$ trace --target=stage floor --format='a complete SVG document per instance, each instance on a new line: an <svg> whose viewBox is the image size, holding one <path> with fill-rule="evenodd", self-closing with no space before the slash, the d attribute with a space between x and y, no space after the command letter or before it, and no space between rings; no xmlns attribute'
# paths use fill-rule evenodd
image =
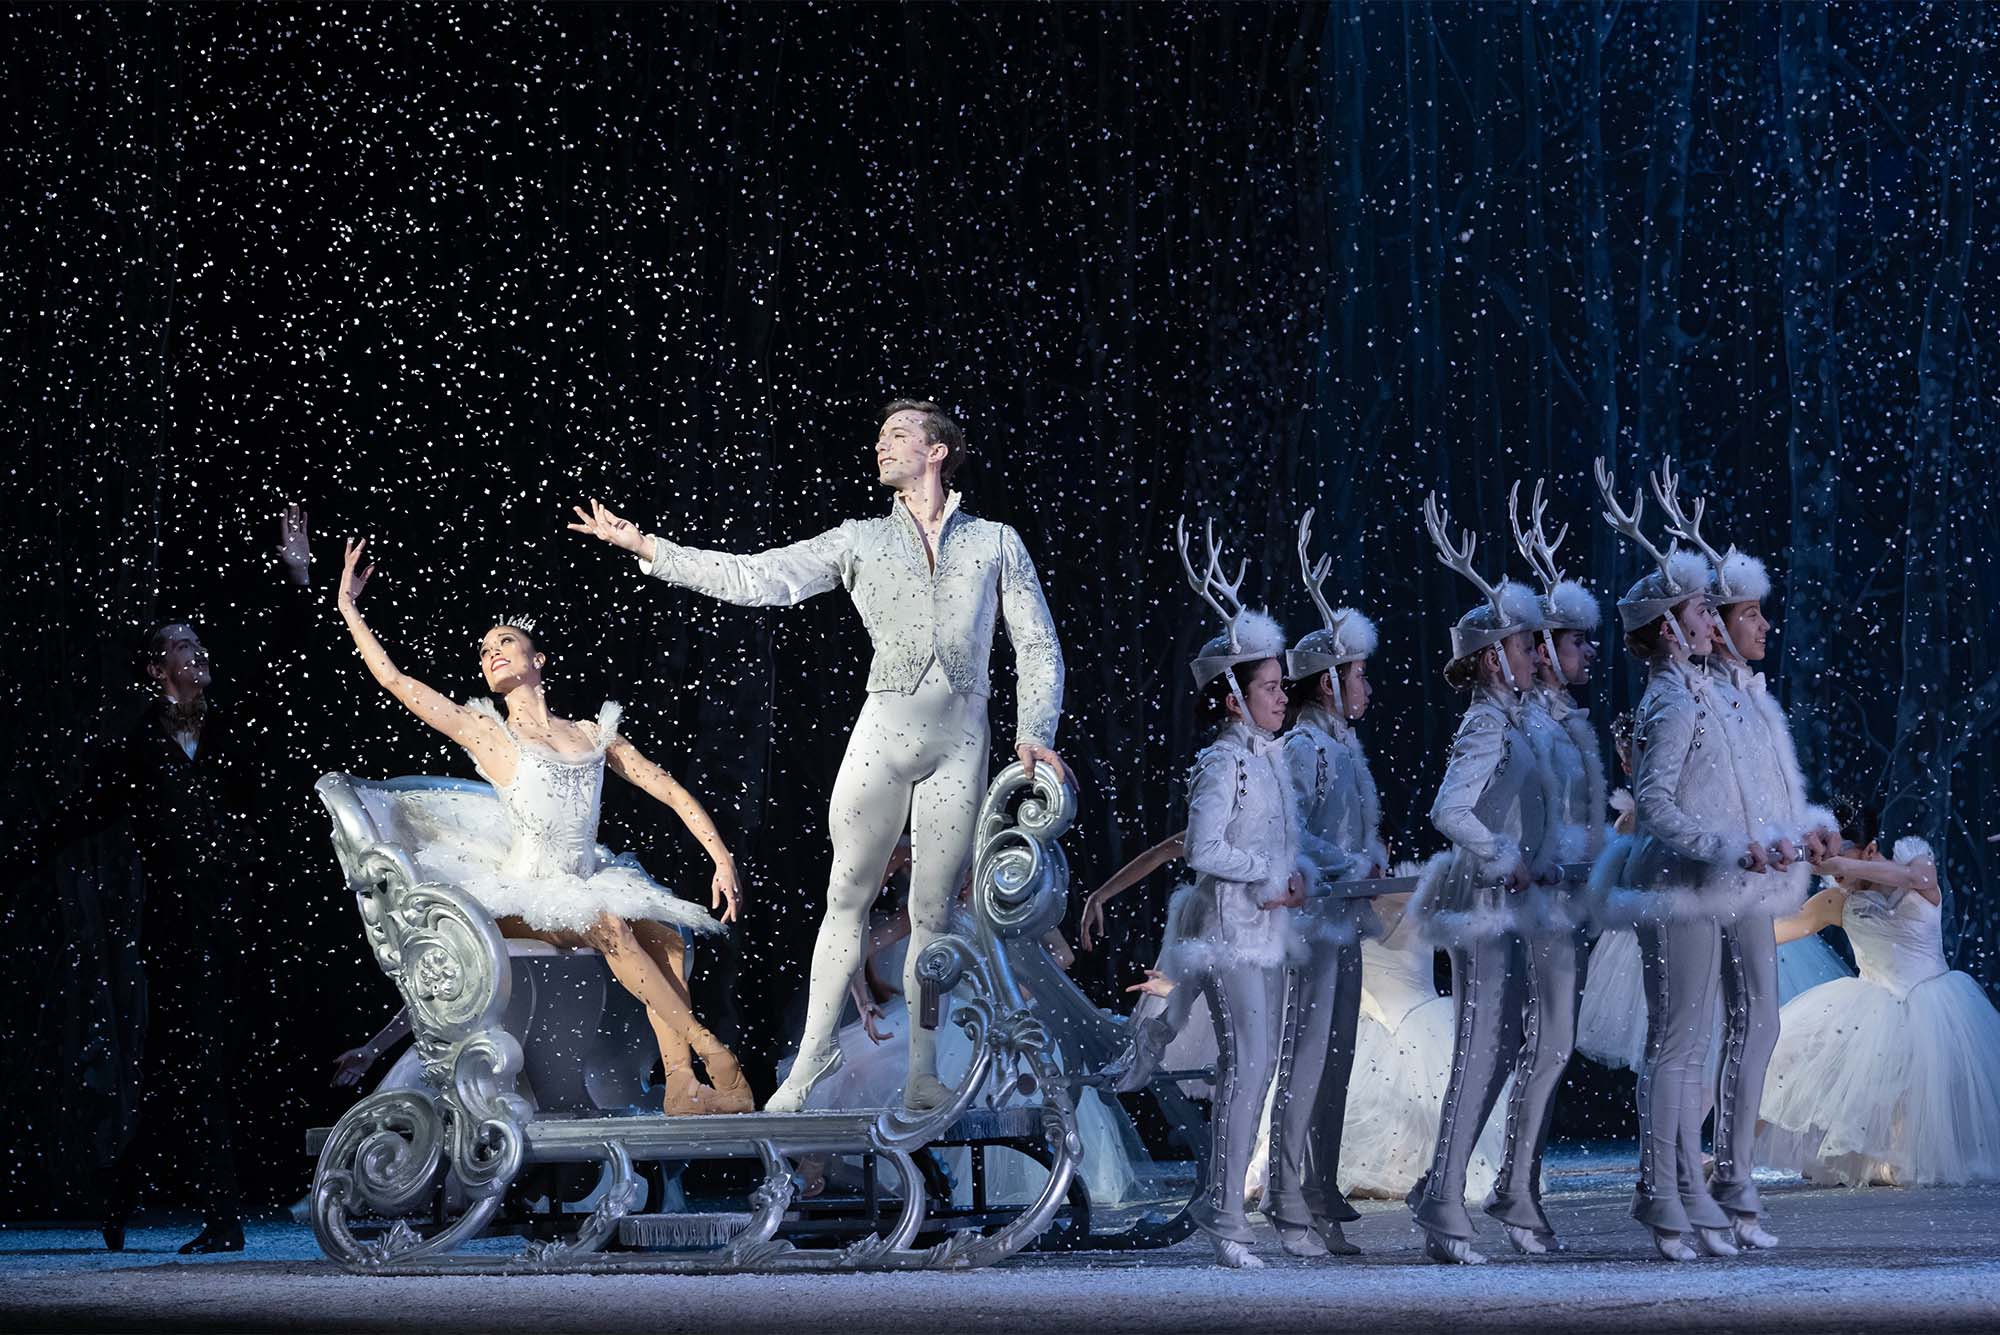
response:
<svg viewBox="0 0 2000 1335"><path fill-rule="evenodd" d="M1566 1152L1551 1164L1546 1203L1573 1249L1561 1258L1531 1259L1509 1253L1496 1224L1481 1235L1494 1261L1475 1270L1424 1264L1405 1208L1389 1203L1362 1203L1364 1219L1348 1233L1368 1254L1344 1262L1294 1262L1267 1239L1262 1272L1221 1272L1198 1241L1165 1252L1024 1257L993 1271L953 1274L673 1277L664 1276L374 1279L347 1276L320 1258L308 1228L287 1223L253 1224L246 1254L184 1262L172 1249L194 1232L193 1224L136 1228L124 1254L104 1253L94 1231L41 1225L0 1227L0 1328L17 1331L288 1331L703 1332L951 1332L1029 1328L1147 1333L1239 1329L1267 1332L1365 1328L1369 1333L1458 1327L1494 1331L1616 1330L1923 1331L2000 1329L2000 1188L1821 1190L1778 1179L1765 1185L1771 1225L1785 1242L1780 1252L1675 1266L1653 1260L1643 1232L1627 1218L1631 1151Z"/></svg>

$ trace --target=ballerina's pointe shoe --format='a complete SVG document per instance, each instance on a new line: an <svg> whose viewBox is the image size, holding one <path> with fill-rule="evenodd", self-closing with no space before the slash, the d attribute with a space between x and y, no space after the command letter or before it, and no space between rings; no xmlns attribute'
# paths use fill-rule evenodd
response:
<svg viewBox="0 0 2000 1335"><path fill-rule="evenodd" d="M1663 1259L1673 1262L1690 1262L1698 1259L1698 1254L1695 1250L1679 1232L1668 1230L1654 1230L1653 1239L1656 1250Z"/></svg>
<svg viewBox="0 0 2000 1335"><path fill-rule="evenodd" d="M1472 1247L1468 1239L1448 1236L1440 1233L1427 1231L1425 1235L1425 1254L1431 1260L1445 1264L1472 1265L1484 1264L1487 1258Z"/></svg>
<svg viewBox="0 0 2000 1335"><path fill-rule="evenodd" d="M1733 1231L1738 1247L1760 1250L1772 1250L1778 1248L1779 1240L1762 1226L1760 1219L1756 1216L1738 1215L1733 1218Z"/></svg>
<svg viewBox="0 0 2000 1335"><path fill-rule="evenodd" d="M1734 1257L1740 1254L1734 1242L1732 1229L1726 1228L1697 1228L1696 1233L1697 1244L1702 1252L1713 1257Z"/></svg>
<svg viewBox="0 0 2000 1335"><path fill-rule="evenodd" d="M691 1068L679 1067L667 1074L662 1097L662 1112L668 1116L692 1116L715 1112L715 1091L699 1081Z"/></svg>
<svg viewBox="0 0 2000 1335"><path fill-rule="evenodd" d="M926 1112L943 1107L951 1101L953 1092L934 1075L925 1073L917 1073L910 1076L906 1083L904 1094L904 1104L909 1111Z"/></svg>
<svg viewBox="0 0 2000 1335"><path fill-rule="evenodd" d="M1521 1226L1507 1225L1505 1231L1508 1241L1518 1253L1525 1255L1545 1255L1549 1250L1535 1230Z"/></svg>
<svg viewBox="0 0 2000 1335"><path fill-rule="evenodd" d="M795 1060L790 1074L765 1105L765 1112L790 1113L803 1111L805 1102L813 1087L840 1069L844 1059L839 1048L834 1047L816 1054L801 1052Z"/></svg>
<svg viewBox="0 0 2000 1335"><path fill-rule="evenodd" d="M1265 1268L1266 1263L1252 1252L1245 1244L1225 1238L1212 1236L1211 1240L1216 1254L1217 1264L1222 1267L1246 1269Z"/></svg>

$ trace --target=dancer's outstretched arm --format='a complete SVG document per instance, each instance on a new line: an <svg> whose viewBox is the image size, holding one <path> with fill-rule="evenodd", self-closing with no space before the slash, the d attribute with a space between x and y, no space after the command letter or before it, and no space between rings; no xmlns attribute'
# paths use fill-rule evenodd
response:
<svg viewBox="0 0 2000 1335"><path fill-rule="evenodd" d="M1835 855L1813 865L1820 874L1880 887L1913 890L1933 904L1941 903L1934 859L1924 855L1906 863L1882 859L1866 859Z"/></svg>
<svg viewBox="0 0 2000 1335"><path fill-rule="evenodd" d="M512 773L514 750L503 729L495 721L455 702L434 689L401 671L359 614L357 601L374 569L373 564L357 569L368 539L348 541L344 566L336 597L337 606L371 674L386 690L421 720L469 750L480 765L490 773Z"/></svg>
<svg viewBox="0 0 2000 1335"><path fill-rule="evenodd" d="M1186 833L1185 829L1166 838L1129 861L1108 880L1091 892L1085 901L1078 928L1078 944L1080 949L1090 953L1105 931L1105 905L1164 864L1183 856Z"/></svg>
<svg viewBox="0 0 2000 1335"><path fill-rule="evenodd" d="M711 908L723 907L722 922L736 922L743 893L734 860L704 806L668 772L644 756L627 740L620 736L606 751L607 767L673 811L714 861Z"/></svg>
<svg viewBox="0 0 2000 1335"><path fill-rule="evenodd" d="M1842 919L1847 892L1835 884L1819 891L1808 898L1797 913L1776 919L1774 923L1775 944L1782 945L1814 935L1826 927L1837 925Z"/></svg>
<svg viewBox="0 0 2000 1335"><path fill-rule="evenodd" d="M844 525L805 541L748 556L679 545L642 532L635 524L617 515L593 498L588 509L572 507L579 521L568 524L568 530L589 534L640 558L642 572L718 600L746 606L790 606L840 585L849 555L849 535Z"/></svg>

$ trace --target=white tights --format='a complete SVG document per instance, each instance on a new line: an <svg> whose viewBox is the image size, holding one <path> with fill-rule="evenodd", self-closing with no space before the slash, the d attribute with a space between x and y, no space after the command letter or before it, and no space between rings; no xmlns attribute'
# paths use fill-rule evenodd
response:
<svg viewBox="0 0 2000 1335"><path fill-rule="evenodd" d="M910 933L903 980L913 1017L909 1029L909 1075L936 1075L935 1033L917 1022L920 992L916 969L923 950L947 928L952 901L970 862L973 827L987 781L988 729L986 697L954 693L935 660L911 694L870 692L856 723L833 788L829 818L833 854L825 916L814 949L800 1059L831 1050L851 976L861 964L869 910L880 890L884 868L907 825L912 841L908 900Z"/></svg>

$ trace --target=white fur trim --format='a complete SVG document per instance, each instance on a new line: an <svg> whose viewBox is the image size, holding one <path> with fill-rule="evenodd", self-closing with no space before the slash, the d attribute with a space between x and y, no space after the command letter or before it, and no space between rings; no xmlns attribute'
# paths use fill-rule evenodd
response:
<svg viewBox="0 0 2000 1335"><path fill-rule="evenodd" d="M1918 836L1906 836L1897 840L1893 847L1891 860L1900 864L1907 864L1920 859L1928 859L1935 862L1935 855L1929 843Z"/></svg>
<svg viewBox="0 0 2000 1335"><path fill-rule="evenodd" d="M1732 546L1725 556L1721 569L1717 572L1717 601L1723 605L1764 600L1771 593L1771 580L1762 561Z"/></svg>
<svg viewBox="0 0 2000 1335"><path fill-rule="evenodd" d="M1346 662L1369 657L1376 653L1379 642L1378 628L1370 618L1356 609L1350 607L1336 609L1334 613L1339 661Z"/></svg>
<svg viewBox="0 0 2000 1335"><path fill-rule="evenodd" d="M1602 622L1601 607L1596 596L1576 580L1563 580L1551 588L1545 600L1545 623L1551 629L1596 630Z"/></svg>
<svg viewBox="0 0 2000 1335"><path fill-rule="evenodd" d="M1540 629L1543 625L1541 600L1528 586L1512 580L1503 580L1499 590L1500 602L1508 624L1517 628Z"/></svg>
<svg viewBox="0 0 2000 1335"><path fill-rule="evenodd" d="M1709 587L1710 568L1705 558L1698 552L1677 547L1668 554L1667 572L1677 589L1684 593L1703 592Z"/></svg>
<svg viewBox="0 0 2000 1335"><path fill-rule="evenodd" d="M1635 811L1635 800L1629 789L1621 787L1613 791L1609 796L1608 802L1611 809L1621 815Z"/></svg>

